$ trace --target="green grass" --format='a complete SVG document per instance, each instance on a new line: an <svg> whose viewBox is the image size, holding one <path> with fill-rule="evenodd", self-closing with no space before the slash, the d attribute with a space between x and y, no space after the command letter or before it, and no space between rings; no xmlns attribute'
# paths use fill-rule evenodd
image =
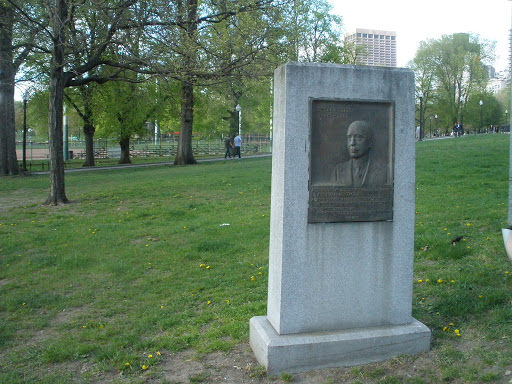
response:
<svg viewBox="0 0 512 384"><path fill-rule="evenodd" d="M144 378L156 379L168 353L190 350L199 358L210 351L228 351L235 345L247 342L249 318L266 314L271 158L213 162L185 167L167 166L66 174L66 194L73 203L58 207L41 206L49 191L48 175L0 179L0 383L81 383L100 382L106 377L125 382L143 382ZM400 376L398 361L344 370L352 382L415 383L459 382L464 383L500 382L512 359L512 267L505 254L501 231L507 224L509 135L486 135L417 143L415 266L414 279L413 316L433 329L432 351L422 358L430 360L416 377ZM189 377L189 382L207 382L209 377L200 374ZM451 238L463 235L465 240L452 245ZM412 356L404 364L417 364ZM280 380L291 381L292 375Z"/></svg>

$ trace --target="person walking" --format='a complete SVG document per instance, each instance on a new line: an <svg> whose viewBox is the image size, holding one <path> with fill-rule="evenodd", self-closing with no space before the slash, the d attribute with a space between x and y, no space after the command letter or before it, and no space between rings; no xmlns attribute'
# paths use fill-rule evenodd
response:
<svg viewBox="0 0 512 384"><path fill-rule="evenodd" d="M230 159L231 157L231 149L233 145L232 141L229 136L224 140L225 148L225 159L229 156Z"/></svg>
<svg viewBox="0 0 512 384"><path fill-rule="evenodd" d="M464 133L463 126L459 121L454 125L453 132L454 130L454 135L455 137L459 137L463 136Z"/></svg>
<svg viewBox="0 0 512 384"><path fill-rule="evenodd" d="M233 158L237 156L237 154L240 159L241 157L241 149L242 139L239 133L234 137L233 142L234 140L234 149Z"/></svg>

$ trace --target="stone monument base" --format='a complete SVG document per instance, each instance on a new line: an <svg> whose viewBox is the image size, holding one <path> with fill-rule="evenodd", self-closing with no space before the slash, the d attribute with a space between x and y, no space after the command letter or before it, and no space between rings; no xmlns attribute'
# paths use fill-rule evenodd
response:
<svg viewBox="0 0 512 384"><path fill-rule="evenodd" d="M289 373L304 372L317 369L351 366L381 361L400 355L413 355L430 350L430 340L431 332L425 325L414 319L412 323L404 325L371 327L330 332L319 332L281 335L277 333L265 316L255 316L250 321L250 344L259 363L265 366L269 375L274 376L284 372Z"/></svg>

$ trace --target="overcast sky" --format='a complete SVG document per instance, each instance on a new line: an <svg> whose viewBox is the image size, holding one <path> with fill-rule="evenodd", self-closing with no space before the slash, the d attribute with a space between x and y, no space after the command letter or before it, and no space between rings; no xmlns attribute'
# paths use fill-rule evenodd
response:
<svg viewBox="0 0 512 384"><path fill-rule="evenodd" d="M420 41L424 41L430 38L437 39L444 34L451 34L460 32L478 34L480 38L497 42L495 67L497 71L506 69L508 65L509 47L509 34L512 18L511 14L512 4L511 0L489 0L485 1L469 0L430 0L426 1L404 0L329 0L334 7L333 13L343 17L344 32L355 31L355 28L378 29L397 32L397 63L399 67L404 67L414 57Z"/></svg>

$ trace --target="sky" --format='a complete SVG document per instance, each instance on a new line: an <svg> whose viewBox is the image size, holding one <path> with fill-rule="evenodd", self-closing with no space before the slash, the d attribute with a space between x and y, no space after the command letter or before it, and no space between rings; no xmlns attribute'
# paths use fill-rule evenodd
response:
<svg viewBox="0 0 512 384"><path fill-rule="evenodd" d="M455 33L470 33L476 35L483 39L497 42L495 53L496 59L493 65L498 72L507 69L509 53L509 32L511 28L512 12L512 0L489 0L485 1L469 0L430 0L426 1L404 0L329 0L334 7L333 13L342 17L343 29L345 33L353 31L358 28L392 31L397 32L397 67L405 67L414 57L420 42L429 39L438 39L443 35L449 35Z"/></svg>

